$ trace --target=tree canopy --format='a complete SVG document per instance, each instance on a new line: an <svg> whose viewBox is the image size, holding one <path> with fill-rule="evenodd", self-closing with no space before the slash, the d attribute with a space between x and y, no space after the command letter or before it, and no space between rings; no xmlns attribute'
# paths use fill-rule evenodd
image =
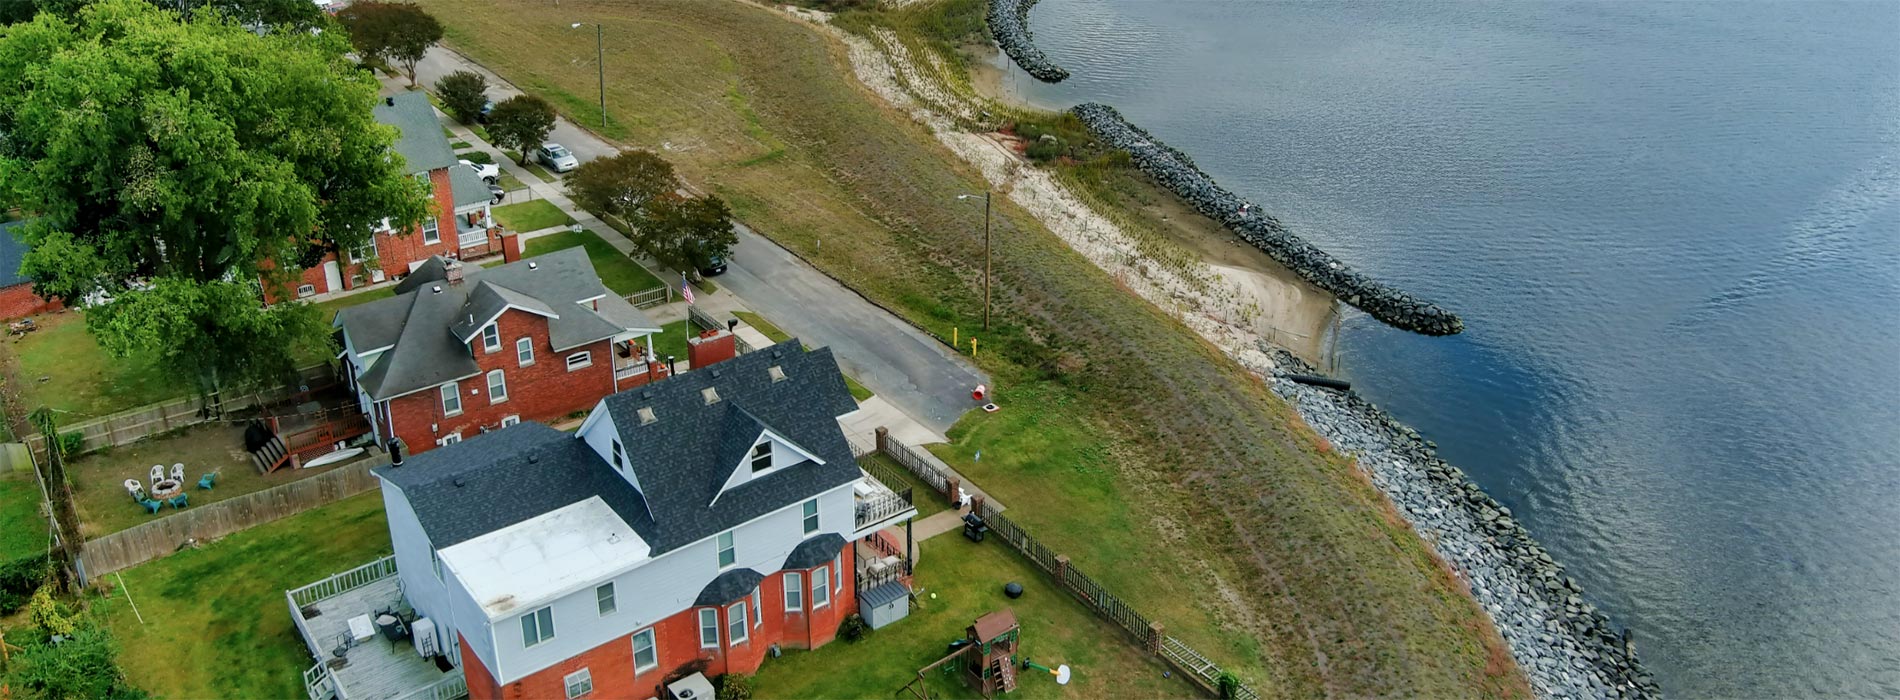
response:
<svg viewBox="0 0 1900 700"><path fill-rule="evenodd" d="M646 204L661 195L678 189L680 184L672 165L654 153L643 150L630 150L609 158L601 158L582 164L567 178L566 183L575 201L588 210L617 217L632 224L642 216Z"/></svg>
<svg viewBox="0 0 1900 700"><path fill-rule="evenodd" d="M337 19L349 35L352 44L363 58L377 61L394 60L402 65L411 85L415 85L415 66L432 46L444 36L444 30L438 21L418 6L410 3L382 2L378 0L361 0L338 12Z"/></svg>
<svg viewBox="0 0 1900 700"><path fill-rule="evenodd" d="M530 95L518 95L495 105L490 113L487 131L496 146L516 151L518 163L525 164L529 153L541 145L552 128L556 119L556 113L552 106L540 98Z"/></svg>
<svg viewBox="0 0 1900 700"><path fill-rule="evenodd" d="M714 258L728 258L732 247L737 242L729 207L717 196L688 197L670 191L658 196L645 207L645 213L634 222L636 232L632 238L634 245L665 266L695 273L708 266Z"/></svg>
<svg viewBox="0 0 1900 700"><path fill-rule="evenodd" d="M322 342L323 324L262 308L250 284L261 275L282 284L310 250L359 249L385 216L404 227L420 221L426 206L422 187L387 155L395 130L375 123L370 112L379 86L343 57L347 47L335 33L275 32L260 36L208 13L186 20L141 0L100 0L69 18L47 12L0 33L0 201L32 214L20 237L31 247L21 268L39 294L72 302L101 291L113 300L87 317L106 349L121 356L144 352L170 355L172 368L207 381L259 378L290 363L286 334ZM219 344L201 344L173 333L221 339ZM194 348L189 358L169 349L188 343Z"/></svg>
<svg viewBox="0 0 1900 700"><path fill-rule="evenodd" d="M447 111L457 119L466 124L473 123L478 120L482 109L487 102L486 90L487 86L486 80L479 74L471 71L459 70L445 76L436 82L436 91Z"/></svg>

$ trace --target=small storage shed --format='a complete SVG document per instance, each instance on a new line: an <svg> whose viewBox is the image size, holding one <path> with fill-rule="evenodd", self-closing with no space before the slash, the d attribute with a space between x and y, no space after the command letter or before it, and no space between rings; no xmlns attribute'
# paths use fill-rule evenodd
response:
<svg viewBox="0 0 1900 700"><path fill-rule="evenodd" d="M908 615L908 590L900 581L891 581L865 591L859 594L859 604L860 612L870 629L879 629Z"/></svg>

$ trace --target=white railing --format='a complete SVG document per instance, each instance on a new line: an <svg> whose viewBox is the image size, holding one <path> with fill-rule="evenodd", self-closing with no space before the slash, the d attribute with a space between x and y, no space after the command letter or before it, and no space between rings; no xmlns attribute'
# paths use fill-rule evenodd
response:
<svg viewBox="0 0 1900 700"><path fill-rule="evenodd" d="M354 569L333 575L326 579L286 592L294 610L397 574L397 568L393 554Z"/></svg>
<svg viewBox="0 0 1900 700"><path fill-rule="evenodd" d="M329 669L324 663L320 662L303 672L303 680L310 700L330 700L335 697L336 685Z"/></svg>
<svg viewBox="0 0 1900 700"><path fill-rule="evenodd" d="M622 380L634 377L644 373L647 369L646 364L638 364L621 367L616 367L614 371L616 380Z"/></svg>
<svg viewBox="0 0 1900 700"><path fill-rule="evenodd" d="M464 248L474 247L486 244L489 238L487 229L485 229L471 231L458 233L458 239L459 247Z"/></svg>
<svg viewBox="0 0 1900 700"><path fill-rule="evenodd" d="M857 501L855 505L857 529L861 531L872 525L892 519L906 512L915 514L915 507L896 493L880 488L874 493Z"/></svg>
<svg viewBox="0 0 1900 700"><path fill-rule="evenodd" d="M429 685L399 696L397 700L455 700L468 697L469 694L465 676L462 672L457 671Z"/></svg>

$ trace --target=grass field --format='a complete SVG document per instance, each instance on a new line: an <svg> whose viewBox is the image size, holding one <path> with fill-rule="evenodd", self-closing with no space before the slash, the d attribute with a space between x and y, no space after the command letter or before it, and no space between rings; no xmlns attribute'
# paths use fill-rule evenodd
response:
<svg viewBox="0 0 1900 700"><path fill-rule="evenodd" d="M547 200L536 199L532 201L493 207L492 214L496 221L506 228L521 233L559 226L563 226L574 223L574 219Z"/></svg>
<svg viewBox="0 0 1900 700"><path fill-rule="evenodd" d="M0 563L40 552L48 545L48 523L40 514L41 492L32 471L29 469L0 474Z"/></svg>
<svg viewBox="0 0 1900 700"><path fill-rule="evenodd" d="M380 493L371 492L276 521L103 578L107 598L94 603L123 647L119 660L132 682L161 698L305 698L300 673L314 663L292 623L283 592L386 555L390 549ZM138 614L126 603L128 591ZM126 588L117 588L122 576Z"/></svg>
<svg viewBox="0 0 1900 700"><path fill-rule="evenodd" d="M578 246L584 246L587 254L601 280L610 290L622 296L662 286L660 280L642 266L614 248L593 231L558 233L528 240L523 251L525 256L531 257ZM542 204L546 200L535 200Z"/></svg>
<svg viewBox="0 0 1900 700"><path fill-rule="evenodd" d="M921 542L915 581L924 598L907 617L854 643L838 641L814 651L790 651L780 659L768 659L753 681L758 698L893 698L901 687L915 677L916 670L944 656L946 643L964 636L964 629L983 613L1006 609L1013 611L1021 626L1022 654L1041 664L1069 664L1075 679L1066 687L1056 685L1049 676L1032 670L1020 673L1018 690L1008 698L1201 698L1199 691L1178 678L1164 678L1164 665L1139 651L1119 629L1097 619L1072 598L1052 587L1042 575L998 542L973 543L951 534ZM927 677L931 697L975 698L979 695L939 671ZM1013 581L1024 584L1025 596L1011 601L1002 594L1003 584Z"/></svg>
<svg viewBox="0 0 1900 700"><path fill-rule="evenodd" d="M965 418L944 455L1012 507L1012 515L1125 599L1272 697L1381 695L1524 697L1530 692L1482 612L1349 460L1332 453L1257 379L1164 313L1126 291L1005 198L994 218L995 320L981 359L1004 410ZM447 42L568 113L585 116L596 79L584 47L570 40L569 22L602 22L608 62L644 68L617 74L606 88L612 125L604 132L631 147L661 148L687 180L728 200L739 218L869 298L940 338L980 325L983 235L955 194L983 190L987 184L921 126L877 100L851 78L841 45L760 5L741 2L646 3L570 0L559 17L499 0L421 0L446 25ZM918 26L969 27L982 2L951 0L912 6L897 18ZM950 19L903 14L954 12Z"/></svg>
<svg viewBox="0 0 1900 700"><path fill-rule="evenodd" d="M120 359L111 357L86 329L83 315L76 310L33 317L41 329L21 337L6 336L5 351L13 355L16 396L23 413L42 405L67 413L58 419L64 424L154 403L190 393L190 383L175 381L151 363L137 357Z"/></svg>

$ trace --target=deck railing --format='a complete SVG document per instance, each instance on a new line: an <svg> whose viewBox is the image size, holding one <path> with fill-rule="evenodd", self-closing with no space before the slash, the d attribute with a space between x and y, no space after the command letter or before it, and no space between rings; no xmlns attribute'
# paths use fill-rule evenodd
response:
<svg viewBox="0 0 1900 700"><path fill-rule="evenodd" d="M466 698L469 694L466 679L462 672L457 671L429 685L399 696L397 700L455 700L459 698Z"/></svg>
<svg viewBox="0 0 1900 700"><path fill-rule="evenodd" d="M294 608L300 608L396 574L397 568L393 554L354 569L333 575L325 579L287 592L287 596Z"/></svg>
<svg viewBox="0 0 1900 700"><path fill-rule="evenodd" d="M305 687L310 700L329 700L336 697L336 684L329 668L324 663L320 662L303 672L303 678Z"/></svg>
<svg viewBox="0 0 1900 700"><path fill-rule="evenodd" d="M915 508L905 496L887 490L883 490L856 502L856 526L861 530L873 524L884 521L908 511L914 514Z"/></svg>

